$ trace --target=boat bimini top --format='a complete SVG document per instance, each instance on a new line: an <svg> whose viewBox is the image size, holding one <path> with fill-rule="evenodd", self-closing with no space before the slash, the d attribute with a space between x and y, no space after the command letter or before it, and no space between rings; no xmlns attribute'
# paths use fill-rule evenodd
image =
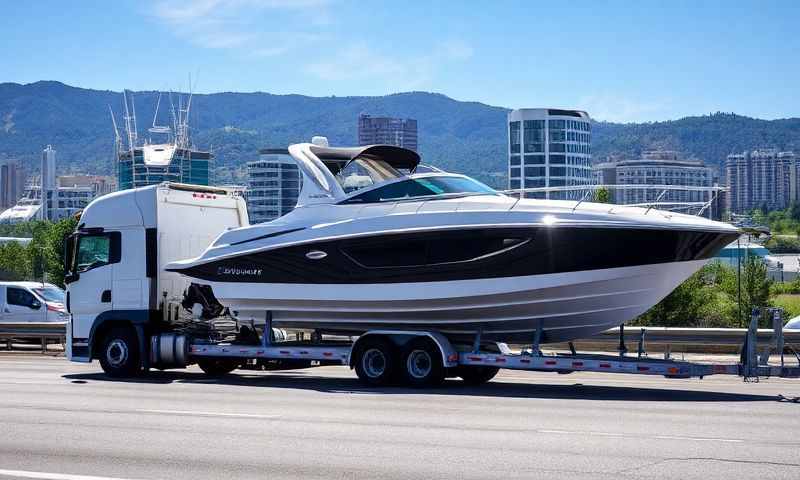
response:
<svg viewBox="0 0 800 480"><path fill-rule="evenodd" d="M420 161L419 155L414 151L399 147L386 145L377 145L358 147L338 148L318 145L310 143L302 143L289 146L289 153L296 161L303 176L302 188L298 200L297 206L324 203L335 203L345 199L348 193L366 186L405 176L414 172Z"/></svg>

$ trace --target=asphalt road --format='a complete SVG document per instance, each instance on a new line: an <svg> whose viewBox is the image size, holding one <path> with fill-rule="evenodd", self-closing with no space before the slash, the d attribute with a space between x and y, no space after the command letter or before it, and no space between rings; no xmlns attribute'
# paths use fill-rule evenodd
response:
<svg viewBox="0 0 800 480"><path fill-rule="evenodd" d="M102 374L98 364L71 364L62 358L0 354L0 478L32 478L67 480L245 478L275 479L304 477L352 479L473 478L667 479L800 478L800 404L778 400L778 395L800 396L800 380L772 379L749 385L736 378L712 377L702 380L675 380L607 374L502 373L492 383L475 389L450 380L443 388L427 391L393 388L379 390L362 388L348 368L332 367L286 372L246 372L215 381L195 369L156 373L138 381L112 381Z"/></svg>

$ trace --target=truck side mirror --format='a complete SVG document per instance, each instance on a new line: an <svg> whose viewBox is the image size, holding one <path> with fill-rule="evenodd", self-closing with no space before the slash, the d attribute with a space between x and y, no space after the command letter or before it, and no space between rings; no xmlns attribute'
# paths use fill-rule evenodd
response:
<svg viewBox="0 0 800 480"><path fill-rule="evenodd" d="M33 299L29 305L29 307L35 310L36 310L40 309L42 305L40 301L36 299Z"/></svg>

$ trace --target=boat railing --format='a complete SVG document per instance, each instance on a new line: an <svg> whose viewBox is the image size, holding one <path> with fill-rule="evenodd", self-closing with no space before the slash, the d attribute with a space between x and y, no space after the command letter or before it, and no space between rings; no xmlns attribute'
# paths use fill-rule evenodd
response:
<svg viewBox="0 0 800 480"><path fill-rule="evenodd" d="M610 203L609 213L613 212L616 207L635 207L646 208L645 214L649 213L651 209L655 208L672 211L688 211L697 210L695 215L702 216L713 204L720 192L728 191L727 187L721 186L695 186L673 185L639 184L590 184L586 185L577 185L542 187L533 187L512 189L501 191L507 195L517 197L518 199L525 198L526 194L544 194L548 196L552 193L566 192L575 194L574 197L579 197L574 205L572 211L576 211L585 202L593 200L597 201L598 191L652 191L656 192L654 200L638 203ZM707 201L662 201L671 192L698 192L707 193Z"/></svg>

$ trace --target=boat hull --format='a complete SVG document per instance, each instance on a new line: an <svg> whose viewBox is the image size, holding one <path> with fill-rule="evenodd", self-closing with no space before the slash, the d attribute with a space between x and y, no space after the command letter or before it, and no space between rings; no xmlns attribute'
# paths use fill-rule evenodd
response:
<svg viewBox="0 0 800 480"><path fill-rule="evenodd" d="M587 337L635 318L657 303L708 261L703 259L687 261L536 275L434 282L394 283L390 289L385 283L364 283L350 289L336 284L210 282L217 299L237 314L241 320L262 323L269 310L275 325L290 328L315 329L323 332L355 335L371 329L388 328L438 330L452 338L472 338L479 329L484 338L505 341L531 341L533 332L542 327L542 343L562 342Z"/></svg>

